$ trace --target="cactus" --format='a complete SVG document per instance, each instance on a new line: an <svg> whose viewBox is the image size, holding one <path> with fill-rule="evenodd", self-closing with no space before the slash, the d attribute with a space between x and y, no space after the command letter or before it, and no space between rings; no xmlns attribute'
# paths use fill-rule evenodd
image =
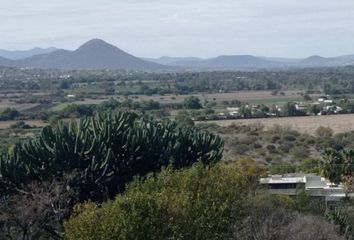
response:
<svg viewBox="0 0 354 240"><path fill-rule="evenodd" d="M200 161L206 164L211 164L221 159L223 150L223 143L220 138L212 134L201 132L193 128L182 128L171 122L163 123L128 112L119 112L114 114L100 114L93 117L83 118L71 123L59 122L57 126L53 127L48 126L43 129L38 137L26 143L19 143L11 150L11 154L0 156L0 173L2 182L10 182L15 185L20 185L36 180L51 180L55 178L60 178L66 173L77 171L80 175L77 184L80 188L99 193L104 193L113 196L124 188L125 184L136 175L144 175L152 171L158 170L162 167L170 164L175 168L181 168ZM87 193L86 198L93 197Z"/></svg>

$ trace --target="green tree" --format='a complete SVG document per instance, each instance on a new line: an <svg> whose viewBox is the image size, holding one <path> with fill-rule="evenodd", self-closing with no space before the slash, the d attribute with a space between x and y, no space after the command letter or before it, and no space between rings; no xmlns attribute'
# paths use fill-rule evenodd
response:
<svg viewBox="0 0 354 240"><path fill-rule="evenodd" d="M297 110L295 104L296 103L293 103L289 102L285 104L282 108L282 112L284 116L296 116L297 114Z"/></svg>
<svg viewBox="0 0 354 240"><path fill-rule="evenodd" d="M342 176L344 172L344 161L342 156L340 152L333 150L329 149L325 151L321 168L322 172L322 174L332 182L336 184L339 184L342 180Z"/></svg>
<svg viewBox="0 0 354 240"><path fill-rule="evenodd" d="M309 112L314 115L318 115L321 111L321 107L318 105L312 104L314 105L310 105L308 109Z"/></svg>
<svg viewBox="0 0 354 240"><path fill-rule="evenodd" d="M93 204L79 206L78 215L65 224L67 240L76 239L226 239L231 236L233 224L240 223L241 219L245 218L248 207L247 200L250 189L250 181L258 181L258 177L248 177L237 167L220 165L207 169L200 164L190 169L174 172L169 169L164 171L156 177L151 177L144 181L137 181L131 184L127 191L122 195L118 196L114 202L106 203L100 208Z"/></svg>
<svg viewBox="0 0 354 240"><path fill-rule="evenodd" d="M0 120L13 120L20 116L21 115L16 109L12 108L5 108L4 110L0 111Z"/></svg>
<svg viewBox="0 0 354 240"><path fill-rule="evenodd" d="M185 108L190 109L201 109L202 107L201 102L200 104L200 99L198 97L192 96L188 96L190 97L185 98L184 103Z"/></svg>

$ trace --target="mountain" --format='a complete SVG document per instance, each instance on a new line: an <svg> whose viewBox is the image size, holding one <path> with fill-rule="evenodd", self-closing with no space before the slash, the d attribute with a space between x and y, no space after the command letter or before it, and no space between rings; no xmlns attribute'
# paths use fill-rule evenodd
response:
<svg viewBox="0 0 354 240"><path fill-rule="evenodd" d="M124 70L155 71L166 70L171 71L192 70L196 71L213 70L247 70L270 69L285 68L283 69L296 68L323 67L334 67L354 65L354 55L347 55L328 58L316 55L301 59L282 58L270 57L261 57L249 55L227 55L206 59L191 57L171 57L165 56L157 59L149 58L142 59L134 56L100 39L92 39L84 44L74 51L53 48L45 49L37 48L26 51L2 51L8 54L11 53L7 58L1 57L1 49L0 52L0 66L47 69L119 69ZM26 58L16 59L25 56L25 54L32 55Z"/></svg>
<svg viewBox="0 0 354 240"><path fill-rule="evenodd" d="M266 68L275 67L280 64L269 60L262 59L254 56L248 55L236 55L234 56L221 56L211 59L204 61L201 65L201 66L209 68L224 69L241 69L250 68L248 69L255 68Z"/></svg>
<svg viewBox="0 0 354 240"><path fill-rule="evenodd" d="M269 60L274 62L289 63L297 63L303 60L303 59L292 58L288 58L274 57L266 57L260 56L258 57L265 60Z"/></svg>
<svg viewBox="0 0 354 240"><path fill-rule="evenodd" d="M326 58L316 55L312 55L314 56L311 56L302 60L299 64L301 65L312 66L322 66L327 65L331 63L331 58Z"/></svg>
<svg viewBox="0 0 354 240"><path fill-rule="evenodd" d="M143 60L127 53L116 47L100 39L94 39L87 42L74 51L60 50L48 54L38 55L25 59L20 63L23 67L42 68L49 69L47 68L60 69L114 69L137 70L155 70L166 69L165 66Z"/></svg>
<svg viewBox="0 0 354 240"><path fill-rule="evenodd" d="M132 70L151 71L171 69L170 67L147 61L141 59L131 55L112 45L100 39L94 39L87 42L74 51L63 50L63 49L44 54L37 55L27 58L14 61L7 60L0 61L0 65L6 66L23 67L28 68L51 69L113 69Z"/></svg>
<svg viewBox="0 0 354 240"><path fill-rule="evenodd" d="M186 69L201 70L206 70L204 69L213 70L223 70L246 69L269 68L278 67L284 64L272 60L254 56L248 55L231 55L229 56L220 56L213 58L205 59L189 57L184 58L162 57L158 59L154 59L151 61L162 63L166 65L173 66L182 67Z"/></svg>
<svg viewBox="0 0 354 240"><path fill-rule="evenodd" d="M354 55L347 55L335 57L326 58L316 55L303 59L299 64L302 66L309 67L332 67L341 66L354 65Z"/></svg>
<svg viewBox="0 0 354 240"><path fill-rule="evenodd" d="M188 58L181 58L165 57L153 60L156 61L163 61L166 65L182 67L188 70L247 70L268 69L283 68L287 69L292 68L327 67L334 67L354 65L354 55L349 55L327 58L316 55L301 59L266 57L258 57L250 55L231 55L229 56L220 56L208 59Z"/></svg>
<svg viewBox="0 0 354 240"><path fill-rule="evenodd" d="M164 65L177 66L183 66L185 62L196 62L201 61L204 59L193 57L174 57L162 56L164 57L156 58L145 58L145 60L146 60L160 64Z"/></svg>
<svg viewBox="0 0 354 240"><path fill-rule="evenodd" d="M28 50L15 50L17 51L1 50L0 48L0 57L6 58L12 60L17 60L26 58L31 57L35 55L50 53L55 51L59 49L57 49L53 47L49 48L42 49L44 48L37 48L39 47Z"/></svg>
<svg viewBox="0 0 354 240"><path fill-rule="evenodd" d="M1 57L0 58L0 66L13 66L14 64L12 60Z"/></svg>

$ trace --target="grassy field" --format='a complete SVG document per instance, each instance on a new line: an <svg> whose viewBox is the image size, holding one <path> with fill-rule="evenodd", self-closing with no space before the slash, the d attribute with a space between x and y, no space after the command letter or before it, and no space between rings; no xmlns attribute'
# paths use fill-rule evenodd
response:
<svg viewBox="0 0 354 240"><path fill-rule="evenodd" d="M328 127L332 128L335 133L341 133L345 132L354 131L354 114L348 114L344 115L335 115L319 116L297 117L272 118L260 119L253 119L231 120L211 121L207 123L214 123L221 126L228 126L234 124L246 125L253 124L261 124L268 128L275 126L273 125L288 126L302 133L314 134L316 130L319 126Z"/></svg>

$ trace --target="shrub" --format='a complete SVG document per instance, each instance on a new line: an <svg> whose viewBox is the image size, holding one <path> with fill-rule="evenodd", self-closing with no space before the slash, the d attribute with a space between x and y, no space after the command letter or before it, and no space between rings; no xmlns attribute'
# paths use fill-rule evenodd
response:
<svg viewBox="0 0 354 240"><path fill-rule="evenodd" d="M318 137L325 138L329 138L333 136L333 130L330 128L325 127L321 126L317 128L315 132Z"/></svg>
<svg viewBox="0 0 354 240"><path fill-rule="evenodd" d="M0 121L11 120L13 120L17 118L22 115L15 109L11 108L6 108L1 111L0 112Z"/></svg>
<svg viewBox="0 0 354 240"><path fill-rule="evenodd" d="M247 173L254 176L254 172L245 170L241 174L241 169L233 165L222 165L214 167L209 170L199 164L191 169L175 172L168 169L164 171L156 177L151 177L144 181L135 181L128 189L125 194L118 196L114 202L105 203L100 208L93 204L79 205L77 214L65 224L66 239L185 239L225 239L231 232L231 223L237 223L246 216L247 202L247 196L249 192L250 181L258 178L247 178Z"/></svg>
<svg viewBox="0 0 354 240"><path fill-rule="evenodd" d="M98 206L90 203L77 206L76 213L65 225L65 236L67 240L122 239L260 239L342 239L335 226L327 221L324 217L314 216L308 198L304 193L294 198L283 196L270 196L256 191L259 177L262 173L262 168L257 167L252 161L243 160L231 165L220 164L208 169L199 164L189 169L178 171L167 169L155 177L151 176L144 181L138 179L130 185L124 194L117 196L116 200ZM308 226L316 226L315 230Z"/></svg>
<svg viewBox="0 0 354 240"><path fill-rule="evenodd" d="M185 98L184 103L185 108L190 109L198 109L202 108L202 106L200 102L200 99L198 97L192 96L188 96L190 97Z"/></svg>

